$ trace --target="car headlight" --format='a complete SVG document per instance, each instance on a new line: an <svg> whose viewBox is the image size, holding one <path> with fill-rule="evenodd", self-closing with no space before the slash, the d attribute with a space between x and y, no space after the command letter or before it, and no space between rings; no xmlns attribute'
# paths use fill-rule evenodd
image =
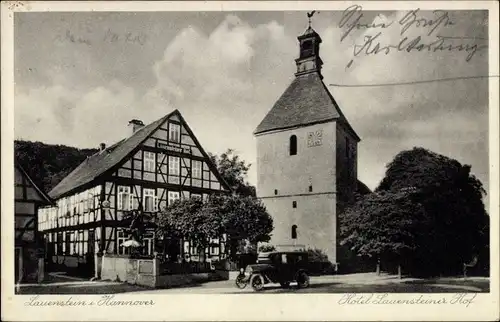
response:
<svg viewBox="0 0 500 322"><path fill-rule="evenodd" d="M240 273L243 274L245 273L245 269L244 268L240 268Z"/></svg>

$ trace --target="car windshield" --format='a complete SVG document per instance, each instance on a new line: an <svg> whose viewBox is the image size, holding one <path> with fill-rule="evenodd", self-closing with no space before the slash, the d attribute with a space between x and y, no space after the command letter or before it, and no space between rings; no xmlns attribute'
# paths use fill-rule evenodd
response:
<svg viewBox="0 0 500 322"><path fill-rule="evenodd" d="M259 254L257 259L257 263L268 264L272 263L271 257L269 253L261 253L263 254Z"/></svg>

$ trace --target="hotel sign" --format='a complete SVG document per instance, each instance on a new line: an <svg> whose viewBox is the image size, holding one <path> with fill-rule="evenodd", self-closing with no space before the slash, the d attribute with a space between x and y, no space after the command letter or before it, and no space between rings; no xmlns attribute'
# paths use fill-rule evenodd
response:
<svg viewBox="0 0 500 322"><path fill-rule="evenodd" d="M183 147L175 146L167 144L161 143L162 142L157 142L157 147L163 149L168 150L166 151L171 151L180 153L184 153L191 154L191 148L189 147Z"/></svg>

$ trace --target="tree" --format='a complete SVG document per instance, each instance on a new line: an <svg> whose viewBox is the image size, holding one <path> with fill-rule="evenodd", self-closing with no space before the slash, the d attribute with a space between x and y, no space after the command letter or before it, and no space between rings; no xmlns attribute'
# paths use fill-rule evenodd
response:
<svg viewBox="0 0 500 322"><path fill-rule="evenodd" d="M36 142L17 140L14 143L16 161L19 162L28 173L34 182L44 191L48 192L88 157L96 153L98 149L79 149L63 145L55 145L45 144L41 142Z"/></svg>
<svg viewBox="0 0 500 322"><path fill-rule="evenodd" d="M255 187L250 185L246 180L248 172L252 164L247 164L245 161L240 159L240 158L233 149L228 149L227 151L218 156L210 154L209 155L213 163L216 165L219 172L224 179L236 194L247 196L256 196Z"/></svg>
<svg viewBox="0 0 500 322"><path fill-rule="evenodd" d="M171 205L164 211L160 212L157 217L157 224L162 235L189 239L201 248L208 246L209 238L221 238L224 234L227 236L228 250L230 257L234 258L238 248L238 241L247 240L253 243L270 241L270 234L273 229L273 220L259 199L234 195L212 195L205 203L199 198L191 198L178 201Z"/></svg>
<svg viewBox="0 0 500 322"><path fill-rule="evenodd" d="M341 244L347 246L359 256L374 258L387 264L395 263L400 270L402 264L412 256L417 247L416 236L420 233L425 220L423 220L423 209L421 205L413 200L411 193L402 191L398 192L380 192L367 195L354 204L340 217L342 238Z"/></svg>
<svg viewBox="0 0 500 322"><path fill-rule="evenodd" d="M411 150L400 152L387 167L386 175L376 191L392 191L406 187L411 187L418 191L417 198L423 205L428 222L431 223L426 234L420 235L418 259L415 260L416 264L425 264L418 270L428 270L430 274L454 274L456 269L461 269L463 262L470 262L477 254L484 253L484 249L489 247L489 237L488 233L489 219L484 206L483 197L486 193L480 181L472 174L470 165L463 165L458 161L422 148L415 148Z"/></svg>
<svg viewBox="0 0 500 322"><path fill-rule="evenodd" d="M386 174L375 193L363 197L343 215L341 230L343 244L348 244L360 255L389 257L400 262L404 260L407 267L415 274L426 275L455 274L461 270L464 262L469 262L478 254L485 253L484 249L488 247L488 218L481 198L485 192L480 181L470 173L470 166L461 164L457 161L421 148L400 152L388 166Z"/></svg>

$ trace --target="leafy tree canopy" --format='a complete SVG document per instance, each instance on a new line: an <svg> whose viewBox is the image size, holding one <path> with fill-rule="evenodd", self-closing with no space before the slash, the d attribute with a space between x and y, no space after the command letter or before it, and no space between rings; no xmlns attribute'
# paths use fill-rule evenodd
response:
<svg viewBox="0 0 500 322"><path fill-rule="evenodd" d="M219 172L235 193L245 196L256 196L255 187L250 185L246 180L248 172L252 164L248 164L237 155L235 150L229 149L219 156L210 154L209 155L213 163L216 165Z"/></svg>
<svg viewBox="0 0 500 322"><path fill-rule="evenodd" d="M89 156L97 152L97 149L80 149L63 145L57 145L45 144L41 142L36 142L17 140L14 143L16 159L27 172L40 189L46 192L50 191L54 187L66 176Z"/></svg>
<svg viewBox="0 0 500 322"><path fill-rule="evenodd" d="M403 258L418 270L427 270L432 273L447 273L460 268L462 264L469 261L478 254L484 254L489 242L489 220L481 198L485 192L480 181L472 175L470 166L461 164L456 160L440 155L422 148L415 148L411 150L401 152L388 164L385 176L374 193L365 196L360 199L341 216L341 229L342 243L347 245L359 255Z"/></svg>
<svg viewBox="0 0 500 322"><path fill-rule="evenodd" d="M183 237L191 240L200 247L207 247L210 238L219 238L226 233L229 242L231 255L235 256L239 240L248 240L253 243L270 241L270 234L273 229L273 221L260 200L248 196L226 195L211 195L208 200L203 201L199 198L191 198L177 201L158 214L157 219L157 224L161 233L172 236Z"/></svg>

